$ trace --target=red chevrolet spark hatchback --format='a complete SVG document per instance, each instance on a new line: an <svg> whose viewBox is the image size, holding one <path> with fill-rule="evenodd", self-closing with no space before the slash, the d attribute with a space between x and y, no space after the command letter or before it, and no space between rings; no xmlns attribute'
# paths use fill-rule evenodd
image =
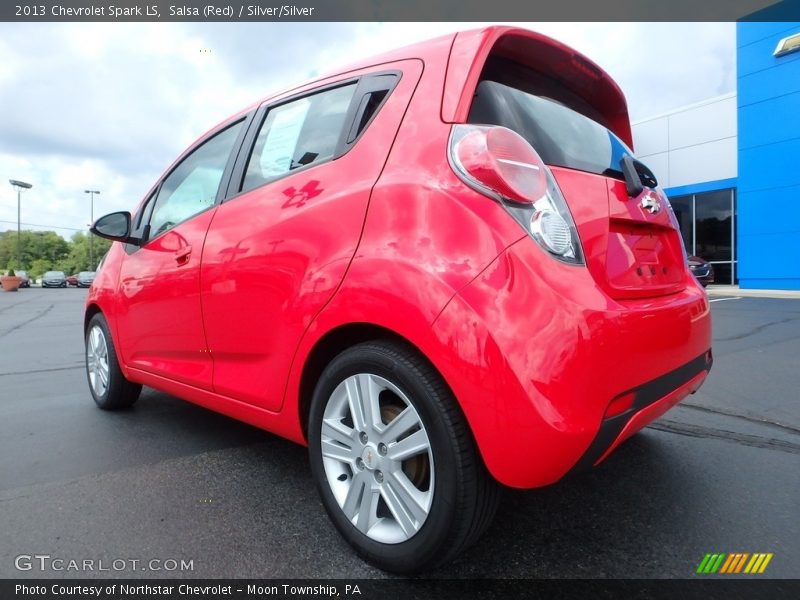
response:
<svg viewBox="0 0 800 600"><path fill-rule="evenodd" d="M598 464L623 441L701 386L711 366L711 324L707 296L689 271L676 220L652 173L633 156L626 100L617 85L596 64L562 44L527 30L496 27L446 36L397 51L259 102L207 132L165 172L135 211L110 214L96 221L92 231L115 241L92 285L85 312L86 365L91 394L102 409L130 406L145 384L309 446L311 469L325 507L339 531L361 555L386 570L409 573L451 559L487 529L496 508L499 484L525 489L550 484L576 470Z"/></svg>

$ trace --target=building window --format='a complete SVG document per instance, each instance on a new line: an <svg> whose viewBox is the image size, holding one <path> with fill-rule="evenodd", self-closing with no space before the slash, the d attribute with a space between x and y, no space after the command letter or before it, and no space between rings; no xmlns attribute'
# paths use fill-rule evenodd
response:
<svg viewBox="0 0 800 600"><path fill-rule="evenodd" d="M698 256L713 263L716 283L731 284L738 282L735 229L736 207L735 189L727 189L675 197L669 199L677 218L688 254Z"/></svg>
<svg viewBox="0 0 800 600"><path fill-rule="evenodd" d="M669 199L679 224L685 247L690 255L694 254L693 249L693 224L694 220L693 211L693 195L681 196Z"/></svg>

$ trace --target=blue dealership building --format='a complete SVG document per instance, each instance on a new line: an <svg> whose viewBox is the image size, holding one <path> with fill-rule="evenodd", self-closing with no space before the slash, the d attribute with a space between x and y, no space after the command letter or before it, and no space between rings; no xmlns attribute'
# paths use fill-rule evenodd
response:
<svg viewBox="0 0 800 600"><path fill-rule="evenodd" d="M800 22L739 22L736 29L737 73L736 92L634 123L634 141L638 155L654 170L673 205L689 254L701 256L714 264L717 283L738 283L741 288L800 290L800 108Z"/></svg>

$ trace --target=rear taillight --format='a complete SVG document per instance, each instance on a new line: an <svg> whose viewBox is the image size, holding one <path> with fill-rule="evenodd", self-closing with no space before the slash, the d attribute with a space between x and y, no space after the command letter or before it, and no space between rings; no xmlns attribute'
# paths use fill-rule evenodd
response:
<svg viewBox="0 0 800 600"><path fill-rule="evenodd" d="M512 130L499 126L453 125L449 146L449 158L454 171L462 181L477 191L499 202L549 254L562 261L577 264L583 264L577 231L566 203L552 175L535 150L526 140Z"/></svg>
<svg viewBox="0 0 800 600"><path fill-rule="evenodd" d="M545 167L535 150L522 138L510 130L500 127L484 127L458 126L467 129L453 148L455 161L465 175L475 183L489 188L500 196L518 203L534 203L545 194L547 185Z"/></svg>

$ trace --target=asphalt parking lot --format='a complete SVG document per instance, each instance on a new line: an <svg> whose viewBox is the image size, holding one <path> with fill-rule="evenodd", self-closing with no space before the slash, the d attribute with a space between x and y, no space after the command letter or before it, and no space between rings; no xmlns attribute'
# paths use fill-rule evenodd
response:
<svg viewBox="0 0 800 600"><path fill-rule="evenodd" d="M34 288L0 296L0 577L299 577L378 578L387 576L358 559L331 526L313 487L305 449L258 430L149 389L133 409L113 414L96 409L88 392L83 369L82 308L86 290ZM704 389L625 444L597 469L542 490L506 492L495 523L480 544L454 562L427 576L446 578L555 578L576 577L691 578L704 555L710 552L774 552L765 576L794 579L800 575L800 410L797 386L800 369L800 299L714 298L715 366ZM145 570L128 562L120 572L18 570L16 557L35 553L68 560L130 560L192 561L185 571Z"/></svg>

